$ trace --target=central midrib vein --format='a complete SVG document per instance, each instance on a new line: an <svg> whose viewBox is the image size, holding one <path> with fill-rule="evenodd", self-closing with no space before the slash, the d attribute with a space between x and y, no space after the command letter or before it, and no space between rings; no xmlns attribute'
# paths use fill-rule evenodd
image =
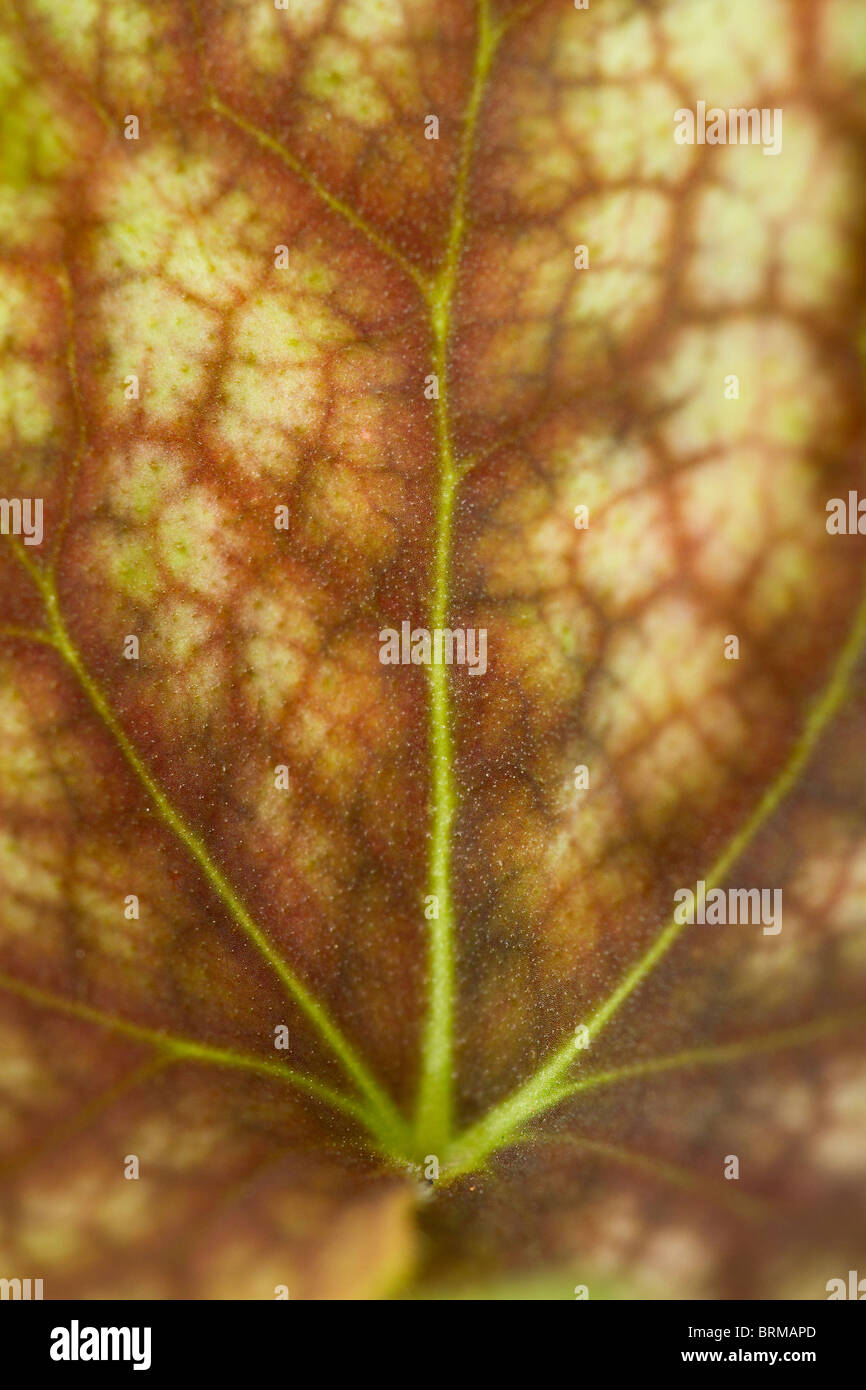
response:
<svg viewBox="0 0 866 1390"><path fill-rule="evenodd" d="M427 1006L415 1123L417 1149L440 1153L450 1144L453 1128L455 997L455 929L451 874L453 834L458 801L454 764L451 696L446 666L434 662L427 666L431 776L429 827L428 895L435 900L435 915L430 919ZM460 473L455 457L449 406L449 352L453 302L465 233L466 201L477 126L486 81L501 33L491 25L488 0L479 0L477 46L470 94L464 118L459 164L445 256L440 270L426 292L430 316L433 368L438 384L435 418L438 464L435 542L429 616L429 631L450 627L449 616L453 518Z"/></svg>

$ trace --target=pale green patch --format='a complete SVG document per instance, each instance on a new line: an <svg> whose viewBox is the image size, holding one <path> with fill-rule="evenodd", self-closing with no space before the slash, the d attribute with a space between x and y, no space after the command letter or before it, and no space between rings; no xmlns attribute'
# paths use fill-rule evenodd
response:
<svg viewBox="0 0 866 1390"><path fill-rule="evenodd" d="M204 486L186 487L181 494L166 502L158 519L158 528L154 543L156 554L160 558L169 578L169 593L176 582L195 592L217 598L227 593L234 573L231 563L232 550L240 557L244 554L242 540L234 531L232 515L223 502Z"/></svg>
<svg viewBox="0 0 866 1390"><path fill-rule="evenodd" d="M573 318L614 315L617 333L624 333L662 288L658 273L667 252L673 228L673 208L669 200L657 193L624 191L595 196L578 205L572 219L581 227L579 240L592 248L591 274L574 271L570 311Z"/></svg>
<svg viewBox="0 0 866 1390"><path fill-rule="evenodd" d="M866 1065L862 1058L840 1058L832 1061L828 1070L826 1089L822 1098L822 1124L814 1126L814 1111L810 1113L802 1128L802 1132L820 1166L827 1171L856 1183L862 1173L866 1155Z"/></svg>
<svg viewBox="0 0 866 1390"><path fill-rule="evenodd" d="M14 252L29 249L35 241L49 242L52 233L56 231L56 204L54 191L47 187L32 186L25 188L0 187L0 244Z"/></svg>
<svg viewBox="0 0 866 1390"><path fill-rule="evenodd" d="M3 886L4 910L0 935L6 939L17 936L39 938L40 949L47 950L50 944L60 945L62 931L57 921L47 915L53 911L61 912L66 898L66 886L61 864L57 864L57 848L48 835L33 832L30 836L28 845L23 849L20 837L0 835L0 880ZM15 781L3 783L11 792ZM45 814L44 802L38 806L39 814Z"/></svg>
<svg viewBox="0 0 866 1390"><path fill-rule="evenodd" d="M597 865L605 850L616 836L620 815L617 787L603 758L593 757L590 786L586 791L576 792L571 778L565 776L553 802L555 819L545 839L540 861L550 883L564 886L570 903L584 891L580 869L588 865ZM578 918L569 912L572 922L572 938L585 935L593 924L583 912ZM578 765L580 749L574 749L571 766Z"/></svg>
<svg viewBox="0 0 866 1390"><path fill-rule="evenodd" d="M555 312L564 294L571 285L576 274L567 243L563 252L563 239L554 229L529 229L513 246L494 247L492 258L497 280L517 286L520 319L545 319ZM504 324L499 335L500 342L509 334L517 345L524 345L526 326L522 321L516 324ZM522 347L528 361L531 356L535 343L532 338Z"/></svg>
<svg viewBox="0 0 866 1390"><path fill-rule="evenodd" d="M675 105L693 105L697 98L721 107L765 105L758 97L764 90L781 89L794 77L794 37L796 26L791 19L790 7L781 0L717 0L674 0L660 11L660 24L666 68L674 80L682 84L683 99Z"/></svg>
<svg viewBox="0 0 866 1390"><path fill-rule="evenodd" d="M696 303L714 306L746 304L755 300L766 287L768 274L777 254L777 243L771 227L764 218L755 215L755 188L743 188L746 167L759 174L760 168L750 155L762 158L760 148L745 149L737 148L720 151L719 169L724 185L710 184L697 195L694 214L695 250L688 263L686 278L689 298Z"/></svg>
<svg viewBox="0 0 866 1390"><path fill-rule="evenodd" d="M866 78L866 11L861 0L826 0L817 17L820 28L822 49L828 60L840 69L839 78L846 83L858 74Z"/></svg>
<svg viewBox="0 0 866 1390"><path fill-rule="evenodd" d="M92 1236L74 1222L75 1213L90 1206L96 1200L100 1176L93 1171L89 1155L87 1160L81 1159L85 1171L78 1172L67 1161L61 1174L55 1170L39 1174L27 1188L18 1213L20 1234L17 1242L22 1258L47 1265L56 1262L60 1264L82 1259L85 1251L92 1248Z"/></svg>
<svg viewBox="0 0 866 1390"><path fill-rule="evenodd" d="M15 799L24 794L29 806L37 807L44 797L45 787L36 787L32 803L25 792L42 770L42 763L33 734L32 719L24 698L14 685L14 667L4 662L3 683L0 687L0 765L4 787L10 787L11 781L15 780Z"/></svg>
<svg viewBox="0 0 866 1390"><path fill-rule="evenodd" d="M784 203L776 214L778 273L781 296L788 305L827 313L846 300L855 270L857 247L851 195L862 175L856 154L840 142L831 141L819 122L794 106L785 106L785 178L778 179Z"/></svg>
<svg viewBox="0 0 866 1390"><path fill-rule="evenodd" d="M687 600L660 596L630 626L615 630L606 648L605 672L610 678L595 689L587 709L588 726L595 738L602 740L609 756L616 758L626 755L631 747L666 724L673 709L693 707L710 691L730 680L737 664L723 661L723 630L709 622L697 604Z"/></svg>
<svg viewBox="0 0 866 1390"><path fill-rule="evenodd" d="M115 1176L115 1171L113 1167L105 1175L106 1180L95 1199L88 1206L89 1223L100 1238L110 1241L132 1241L147 1235L152 1228L153 1218L152 1202L144 1183L132 1181L119 1183L109 1180Z"/></svg>
<svg viewBox="0 0 866 1390"><path fill-rule="evenodd" d="M117 177L109 180L100 195L104 221L95 242L95 265L110 283L122 269L135 272L146 282L151 278L167 296L191 295L217 306L228 306L240 292L249 290L262 273L271 249L266 240L259 253L251 244L250 231L260 219L252 199L235 191L218 198L218 168L206 158L182 157L168 146L158 146L117 167Z"/></svg>
<svg viewBox="0 0 866 1390"><path fill-rule="evenodd" d="M357 335L323 299L303 294L289 271L275 273L287 276L285 286L280 278L272 290L257 294L237 317L232 349L237 358L254 366L275 372L287 367L315 366L321 368L326 365L328 352L354 341ZM304 279L313 272L309 266Z"/></svg>
<svg viewBox="0 0 866 1390"><path fill-rule="evenodd" d="M104 534L95 541L93 550L94 558L106 571L113 586L131 599L149 606L155 603L161 595L164 586L159 567L154 558L152 541L142 535L124 537L121 541Z"/></svg>
<svg viewBox="0 0 866 1390"><path fill-rule="evenodd" d="M45 443L57 429L60 391L64 364L55 360L47 365L43 359L47 345L56 343L56 331L46 287L36 279L25 278L26 273L0 267L0 446L10 454L7 464L19 487L44 484L43 459L28 456L27 447Z"/></svg>
<svg viewBox="0 0 866 1390"><path fill-rule="evenodd" d="M176 76L179 66L177 49L164 40L173 18L169 6L147 4L145 0L67 0L60 4L52 0L32 0L32 7L70 64L91 79L98 79L115 99L126 98L133 92L139 102L151 103L165 92L167 82Z"/></svg>
<svg viewBox="0 0 866 1390"><path fill-rule="evenodd" d="M711 725L712 741L708 738L706 729L696 728L690 719L671 715L666 725L657 731L647 747L638 745L619 772L619 778L633 804L637 806L641 830L661 834L686 807L691 816L699 805L709 808L722 791L729 775L720 760L726 749L734 750L744 731L729 716L718 730L715 722ZM716 698L716 714L722 703ZM612 826L614 840L619 832Z"/></svg>
<svg viewBox="0 0 866 1390"><path fill-rule="evenodd" d="M5 448L42 443L49 437L56 426L55 402L48 393L40 370L21 360L4 361L0 357L0 440Z"/></svg>
<svg viewBox="0 0 866 1390"><path fill-rule="evenodd" d="M170 599L157 607L148 630L147 657L158 669L161 695L171 712L169 717L179 726L197 730L210 715L219 714L225 707L227 687L232 678L227 656L220 641L213 612L202 604L182 599ZM184 678L189 671L195 671L195 680L191 683Z"/></svg>
<svg viewBox="0 0 866 1390"><path fill-rule="evenodd" d="M123 909L127 885L118 871L123 869L123 863L110 864L105 854L111 855L112 846L103 842L99 845L100 857L94 861L86 851L76 856L75 877L68 885L66 900L78 923L78 939L88 952L98 953L99 971L105 976L109 975L108 965L130 965L139 958L138 970L141 971L142 926L147 930L149 950L155 952L159 937L164 937L165 932L151 930L151 924L123 918Z"/></svg>
<svg viewBox="0 0 866 1390"><path fill-rule="evenodd" d="M269 843L277 846L291 843L293 863L296 863L297 838L303 823L303 811L292 778L292 758L281 753L271 765L256 765L244 779L238 779L237 792L245 813L244 819L252 843L258 846ZM287 788L276 789L274 768L279 765L289 767L289 784ZM302 829L305 836L311 832L308 824Z"/></svg>
<svg viewBox="0 0 866 1390"><path fill-rule="evenodd" d="M404 34L407 28L409 6L405 0L347 0L338 13L339 27L346 36L357 41L378 44ZM434 12L428 0L422 0L414 6L422 14L432 18Z"/></svg>
<svg viewBox="0 0 866 1390"><path fill-rule="evenodd" d="M655 54L652 17L639 10L630 13L628 6L606 0L605 6L599 8L590 43L586 42L586 35L582 35L582 47L589 53L601 76L622 79L632 79L650 73L654 63ZM569 74L563 70L563 76L567 78ZM563 18L563 29L567 24Z"/></svg>
<svg viewBox="0 0 866 1390"><path fill-rule="evenodd" d="M274 477L289 487L294 479L302 448L294 437L295 431L314 437L325 411L324 389L320 377L312 370L295 370L273 377L266 399L262 399L262 372L253 365L231 364L224 370L221 396L223 405L216 419L208 424L208 434L245 477Z"/></svg>
<svg viewBox="0 0 866 1390"><path fill-rule="evenodd" d="M64 49L70 60L83 64L92 64L97 54L99 20L105 8L102 0L71 0L59 6L54 0L32 0L32 9L42 23L46 24L55 41ZM124 0L119 0L122 8Z"/></svg>
<svg viewBox="0 0 866 1390"><path fill-rule="evenodd" d="M602 605L604 612L614 618L649 597L675 575L680 561L675 535L669 524L668 503L661 491L648 491L611 505L594 519L581 542L576 577L579 586Z"/></svg>
<svg viewBox="0 0 866 1390"><path fill-rule="evenodd" d="M270 720L276 720L288 706L289 700L307 675L323 644L324 635L321 623L314 609L315 597L281 572L271 580L267 589L243 595L237 621L243 634L242 684L250 707Z"/></svg>
<svg viewBox="0 0 866 1390"><path fill-rule="evenodd" d="M811 343L797 326L781 319L731 318L683 331L649 370L657 400L681 401L660 427L674 456L687 456L691 451L726 448L740 441L756 448L758 441L802 447L835 416L834 391L825 371L818 366ZM725 379L730 373L739 376L740 400L724 399Z"/></svg>
<svg viewBox="0 0 866 1390"><path fill-rule="evenodd" d="M6 795L25 811L30 812L53 806L57 792L56 778L46 769L44 754L40 747L25 697L16 689L14 669L10 666L2 670L3 683L0 687L0 777ZM12 837L9 836L7 848L12 848Z"/></svg>
<svg viewBox="0 0 866 1390"><path fill-rule="evenodd" d="M753 302L769 289L771 271L778 271L783 296L788 303L827 309L836 286L841 287L852 260L849 206L853 173L849 157L830 143L813 116L791 103L784 104L784 148L768 178L767 161L759 145L718 147L711 154L718 177L698 195L695 220L696 250L689 262L687 280L690 299L711 306Z"/></svg>
<svg viewBox="0 0 866 1390"><path fill-rule="evenodd" d="M310 4L293 4L288 11L277 11L272 3L264 3L260 0L254 0L241 7L234 6L230 19L233 34L240 29L250 65L256 73L274 77L286 72L291 62L292 42L301 27L298 19L305 19L308 27L311 23Z"/></svg>
<svg viewBox="0 0 866 1390"><path fill-rule="evenodd" d="M516 111L516 142L521 149L531 149L534 153L531 161L512 156L507 165L507 176L510 195L518 200L529 216L544 216L571 202L583 173L583 154L573 145L553 138L553 123L547 114L524 115ZM523 235L533 236L538 235L527 226Z"/></svg>
<svg viewBox="0 0 866 1390"><path fill-rule="evenodd" d="M218 346L218 323L215 313L192 302L155 276L105 291L99 301L103 330L110 355L104 380L105 402L115 419L123 420L131 410L140 410L149 423L166 426L184 421L207 383L209 370ZM126 378L132 373L139 377L139 400L131 402L125 398Z"/></svg>
<svg viewBox="0 0 866 1390"><path fill-rule="evenodd" d="M212 210L221 189L220 168L213 160L181 151L162 143L137 151L133 162L127 159L118 165L116 173L98 192L98 208L111 235L106 249L114 254L105 261L106 273L112 264L138 270L151 269L153 252L169 246L186 228L191 214L200 214L205 204Z"/></svg>
<svg viewBox="0 0 866 1390"><path fill-rule="evenodd" d="M102 277L111 283L123 269L159 284L167 296L178 294L191 295L217 307L226 307L242 292L248 292L263 273L269 255L274 256L269 232L262 246L256 249L254 231L262 224L254 200L237 190L223 191L219 166L206 156L186 155L163 143L136 153L135 159L118 162L99 194L103 222L93 248L94 263Z"/></svg>
<svg viewBox="0 0 866 1390"><path fill-rule="evenodd" d="M382 681L376 633L374 629L370 634L330 641L327 655L321 655L310 671L309 686L302 703L292 710L292 745L315 771L315 778L332 784L335 801L345 794L346 787L369 775L369 767L387 764L392 755L393 735L393 715L381 698Z"/></svg>
<svg viewBox="0 0 866 1390"><path fill-rule="evenodd" d="M583 685L586 654L591 649L593 620L588 610L577 611L573 600L563 600L555 592L539 607L533 604L531 608L513 606L509 608L506 622L496 631L496 646L509 670L520 673L521 687L543 710L552 690L556 690L564 702L577 700Z"/></svg>
<svg viewBox="0 0 866 1390"><path fill-rule="evenodd" d="M303 884L306 893L325 908L337 901L347 882L358 869L360 860L359 847L351 837L338 835L332 824L322 824L310 816L308 808L298 809L294 823L287 827L292 846L293 871L297 876L296 882ZM274 791L272 786L271 797L286 797L287 793ZM284 843L285 829L277 843Z"/></svg>
<svg viewBox="0 0 866 1390"><path fill-rule="evenodd" d="M232 6L231 19L236 20L250 59L256 70L270 74L286 70L277 66L281 59L284 63L291 47L302 42L327 23L332 7L331 0L289 0L288 9L276 11L272 0L243 0L240 4Z"/></svg>
<svg viewBox="0 0 866 1390"><path fill-rule="evenodd" d="M826 564L815 550L806 549L797 535L786 537L780 526L778 536L763 556L763 562L749 590L744 611L749 630L758 640L763 633L770 639L778 632L779 623L794 616L802 625L813 620L824 611L827 587ZM805 512L802 526L814 528L815 515L821 516L820 509L813 509L811 513Z"/></svg>
<svg viewBox="0 0 866 1390"><path fill-rule="evenodd" d="M794 462L776 458L769 465L766 457L752 446L727 452L723 459L710 459L688 469L675 483L679 523L692 545L694 576L701 589L708 593L733 592L760 558L772 551L776 530L787 531L787 518L800 511L789 501L782 517L776 509L777 501L787 496L786 483L799 490L808 482ZM800 517L801 523L808 523L808 510ZM809 493L800 493L801 501L806 504ZM774 472L779 480L770 482Z"/></svg>
<svg viewBox="0 0 866 1390"><path fill-rule="evenodd" d="M70 163L72 140L71 131L46 94L28 71L8 36L0 35L0 184L25 192L32 184L55 178Z"/></svg>
<svg viewBox="0 0 866 1390"><path fill-rule="evenodd" d="M247 290L262 273L263 267L273 254L270 246L258 250L255 245L255 234L259 220L254 201L238 190L227 193L195 222L187 220L177 227L166 263L166 273L189 294L206 301L227 305L242 291Z"/></svg>
<svg viewBox="0 0 866 1390"><path fill-rule="evenodd" d="M44 1066L44 1058L39 1057L33 1040L26 1036L25 1030L5 1022L0 1028L0 1085L8 1099L24 1108L34 1105L42 1105L56 1096L58 1089L57 1082L52 1082ZM0 839L0 859L6 853L5 847ZM4 1124L11 1120L11 1116L4 1114Z"/></svg>
<svg viewBox="0 0 866 1390"><path fill-rule="evenodd" d="M127 454L117 454L108 461L107 474L112 510L138 526L153 528L165 504L165 498L181 490L185 481L185 460L182 454L142 443Z"/></svg>
<svg viewBox="0 0 866 1390"><path fill-rule="evenodd" d="M221 407L209 429L216 439L234 451L239 465L246 473L279 476L290 483L305 438L318 446L327 410L330 386L331 353L355 339L354 331L320 299L298 293L297 281L320 280L326 289L332 272L307 261L299 266L296 281L292 269L276 273L275 287L254 297L237 317L228 362L223 373Z"/></svg>
<svg viewBox="0 0 866 1390"><path fill-rule="evenodd" d="M392 117L391 107L378 85L366 72L364 53L335 38L328 37L320 40L303 78L303 87L309 96L323 102L338 116L363 126L374 127L384 125Z"/></svg>
<svg viewBox="0 0 866 1390"><path fill-rule="evenodd" d="M673 111L678 104L675 87L656 78L648 80L629 80L620 85L565 86L558 112L561 124L551 129L550 138L553 142L561 141L564 135L582 153L588 173L598 179L654 178L672 181L681 171L680 147L673 141Z"/></svg>

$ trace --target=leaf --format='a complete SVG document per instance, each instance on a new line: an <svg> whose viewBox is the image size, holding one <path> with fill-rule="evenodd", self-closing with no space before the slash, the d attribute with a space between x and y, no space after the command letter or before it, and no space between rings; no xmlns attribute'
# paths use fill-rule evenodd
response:
<svg viewBox="0 0 866 1390"><path fill-rule="evenodd" d="M0 552L0 937L3 1141L2 1274L44 1278L46 1297L234 1298L535 1297L825 1297L827 1280L857 1268L863 1252L864 564L861 539L828 534L826 504L862 481L862 198L864 32L853 0L591 4L392 0L71 3L13 0L1 30L0 417L3 498L44 502L44 536L8 534ZM674 893L704 880L710 887L782 890L782 930L677 923ZM673 112L698 105L782 111L782 146L677 144ZM487 667L380 661L384 631L484 630Z"/></svg>

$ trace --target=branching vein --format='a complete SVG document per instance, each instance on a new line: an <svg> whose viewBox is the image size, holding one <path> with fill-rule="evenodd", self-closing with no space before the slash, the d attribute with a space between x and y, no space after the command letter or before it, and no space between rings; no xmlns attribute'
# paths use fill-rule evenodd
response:
<svg viewBox="0 0 866 1390"><path fill-rule="evenodd" d="M226 1048L214 1047L196 1040L167 1033L136 1024L28 984L5 974L0 974L0 987L38 1007L65 1014L76 1019L124 1036L155 1049L163 1056L179 1061L199 1062L216 1066L256 1072L295 1087L366 1124L367 1116L364 1107L322 1083L278 1062Z"/></svg>
<svg viewBox="0 0 866 1390"><path fill-rule="evenodd" d="M75 676L97 716L114 739L123 756L147 794L157 814L176 839L186 847L221 902L330 1049L366 1099L368 1117L378 1139L390 1146L401 1142L405 1126L394 1105L329 1014L273 946L202 841L176 809L131 742L94 677L90 674L63 620L53 579L24 554L22 547L13 541L13 548L43 597L52 643Z"/></svg>
<svg viewBox="0 0 866 1390"><path fill-rule="evenodd" d="M471 1171L490 1153L507 1143L509 1138L532 1117L549 1108L561 1094L565 1076L587 1045L593 1042L637 988L654 971L683 931L683 925L671 919L647 950L585 1024L586 1035L571 1035L550 1058L524 1083L461 1136L452 1153L455 1170ZM827 725L842 704L848 691L850 677L866 642L866 596L860 602L852 627L824 690L813 705L787 762L751 813L706 874L707 890L718 885L796 784Z"/></svg>

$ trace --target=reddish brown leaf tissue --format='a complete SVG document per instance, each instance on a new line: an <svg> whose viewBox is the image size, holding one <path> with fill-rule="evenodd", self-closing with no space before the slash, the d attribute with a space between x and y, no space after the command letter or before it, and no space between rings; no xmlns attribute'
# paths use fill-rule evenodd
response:
<svg viewBox="0 0 866 1390"><path fill-rule="evenodd" d="M564 0L156 0L5 0L0 48L0 1277L43 1277L46 1298L257 1298L514 1297L816 1298L864 1259L864 999L866 538L833 533L826 505L864 486L862 199L866 33L860 0L594 0L585 11ZM675 923L677 891L779 891L778 922ZM674 113L779 112L778 150L757 122L742 140L680 142ZM385 632L472 634L476 659L383 661Z"/></svg>

